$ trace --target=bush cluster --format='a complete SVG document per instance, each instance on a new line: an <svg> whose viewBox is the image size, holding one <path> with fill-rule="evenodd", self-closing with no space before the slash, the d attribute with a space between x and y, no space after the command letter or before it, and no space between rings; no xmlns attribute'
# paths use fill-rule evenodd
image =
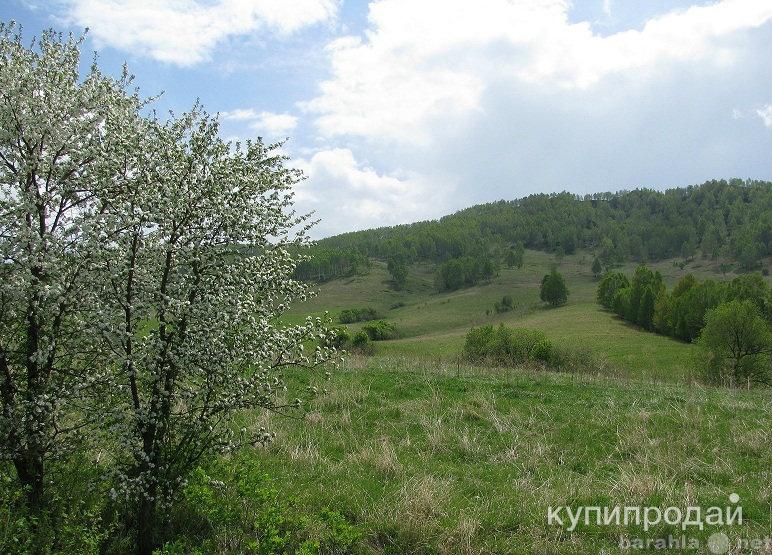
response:
<svg viewBox="0 0 772 555"><path fill-rule="evenodd" d="M369 307L365 308L355 308L342 310L339 316L340 323L347 324L365 321L378 320L381 316L376 309Z"/></svg>
<svg viewBox="0 0 772 555"><path fill-rule="evenodd" d="M396 327L393 323L382 320L376 320L378 321L369 322L363 326L362 331L373 341L379 341L393 339L397 338L398 335Z"/></svg>
<svg viewBox="0 0 772 555"><path fill-rule="evenodd" d="M547 367L552 370L577 373L596 373L609 364L590 349L559 345L554 344L541 330L524 328L510 328L503 325L496 327L489 325L471 329L467 334L461 357L468 361L506 367L532 363Z"/></svg>
<svg viewBox="0 0 772 555"><path fill-rule="evenodd" d="M374 352L370 337L366 331L358 331L352 335L346 326L339 326L330 329L330 332L326 341L325 346L360 354L372 354Z"/></svg>
<svg viewBox="0 0 772 555"><path fill-rule="evenodd" d="M496 327L489 325L471 329L467 334L462 354L468 360L474 362L483 362L499 365L515 365L533 361L550 362L553 351L553 346L551 342L541 330L522 328L510 328L503 325Z"/></svg>

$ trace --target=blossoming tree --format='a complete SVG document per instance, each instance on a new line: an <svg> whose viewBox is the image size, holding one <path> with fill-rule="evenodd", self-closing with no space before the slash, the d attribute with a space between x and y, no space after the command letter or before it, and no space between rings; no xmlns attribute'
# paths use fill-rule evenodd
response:
<svg viewBox="0 0 772 555"><path fill-rule="evenodd" d="M25 48L15 25L0 25L0 258L0 458L12 461L21 483L27 487L29 505L39 509L43 503L46 465L76 446L93 417L84 405L96 387L110 383L108 354L94 324L97 307L95 276L102 241L110 235L109 199L116 194L117 180L126 151L123 137L136 120L142 102L125 92L130 80L125 74L119 81L102 75L95 65L81 80L78 69L80 41L47 31L33 48Z"/></svg>
<svg viewBox="0 0 772 555"><path fill-rule="evenodd" d="M281 326L277 320L292 302L308 297L308 286L293 279L298 247L306 242L307 216L296 216L292 208L292 187L302 175L284 166L284 158L275 152L279 145L266 146L260 141L235 146L219 139L217 121L198 109L165 123L150 121L143 136L146 143L138 152L119 202L113 197L113 212L122 229L103 251L102 330L120 369L117 386L107 400L111 434L119 440L118 484L113 493L135 504L140 551L150 552L157 511L166 507L202 456L269 441L269 431L241 427L234 421L243 409L261 408L276 411L298 406L300 400L283 400L281 370L289 365L314 367L331 359L335 349L325 347L328 330L321 318L309 318L303 325Z"/></svg>
<svg viewBox="0 0 772 555"><path fill-rule="evenodd" d="M270 440L270 431L240 424L247 409L284 411L300 405L300 399L287 399L281 371L288 366L316 367L335 357L325 320L310 317L301 325L284 325L279 319L292 303L311 295L307 285L292 278L312 221L294 212L292 187L303 177L279 153L279 145L265 145L259 140L237 145L220 140L217 120L197 106L189 113L166 120L142 115L143 101L126 92L130 78L109 79L94 66L82 80L78 73L80 41L47 32L34 48L26 48L12 26L0 28L0 250L2 257L0 296L0 456L12 459L20 481L29 487L31 505L44 505L45 460L73 446L77 434L109 451L113 497L122 501L137 532L137 552L150 554L157 536L157 523L201 458Z"/></svg>

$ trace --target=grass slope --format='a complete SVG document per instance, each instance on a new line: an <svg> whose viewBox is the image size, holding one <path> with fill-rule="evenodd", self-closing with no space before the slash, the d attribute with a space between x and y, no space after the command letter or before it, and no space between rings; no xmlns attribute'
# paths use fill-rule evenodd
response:
<svg viewBox="0 0 772 555"><path fill-rule="evenodd" d="M321 314L327 309L334 318L342 309L369 306L379 309L386 318L396 323L403 338L379 344L380 353L450 359L458 354L469 327L490 323L541 328L553 341L592 349L609 363L602 371L609 375L669 381L689 381L692 377L691 360L694 349L692 345L643 331L626 323L600 308L595 301L597 282L590 270L591 256L581 253L566 257L557 265L566 278L570 293L568 305L556 309L548 308L539 301L539 285L543 276L556 261L552 256L542 252L528 251L522 269L503 269L490 283L447 293L437 293L433 285L432 267L424 266L411 268L407 291L392 291L384 264L375 262L369 274L330 282L320 286L318 297L295 308L294 319L308 313ZM670 287L686 273L691 272L702 278L722 279L716 263L696 260L682 269L668 261L649 265L661 272ZM510 295L515 299L516 310L503 314L493 314L493 305L505 295ZM622 269L632 275L635 264L627 264ZM405 306L391 308L400 302Z"/></svg>
<svg viewBox="0 0 772 555"><path fill-rule="evenodd" d="M692 528L687 533L704 544L710 534L720 529L730 537L764 538L772 529L772 401L767 391L740 391L518 370L462 367L441 362L430 364L393 356L349 360L346 368L333 374L328 394L315 400L304 422L271 417L260 422L278 431L278 440L259 456L262 465L286 494L295 497L309 514L332 506L365 533L357 552L402 554L415 553L617 553L620 534L643 539L682 535L679 527L660 523L645 533L641 526L580 526L571 534L564 527L547 525L547 506L679 506L726 506L729 493L739 493L745 520L744 526ZM293 380L309 384L308 374L297 371Z"/></svg>
<svg viewBox="0 0 772 555"><path fill-rule="evenodd" d="M278 431L278 440L259 455L260 463L282 491L298 499L306 514L317 514L328 506L340 512L364 534L356 553L421 554L620 553L619 537L649 539L687 536L700 542L698 553L707 553L706 539L719 530L732 539L772 536L772 399L769 390L731 390L700 386L689 378L693 346L634 328L598 307L589 256L577 254L559 262L571 293L566 307L547 309L538 299L539 282L555 261L545 253L528 252L523 269L502 271L491 283L449 293L435 293L430 267L412 268L407 291L392 292L384 265L376 263L368 275L322 284L319 297L297 308L294 316L368 306L381 310L402 331L402 339L379 343L375 358L349 358L324 386L331 392L315 400L303 422L264 415L257 423ZM575 375L516 368L484 368L465 365L456 358L469 327L498 322L542 329L555 341L596 350L610 363L595 375ZM653 507L727 507L730 493L740 494L744 525L687 529L661 522L645 532L641 525L605 526L580 524L574 532L547 523L548 506ZM688 271L703 277L721 278L714 265L698 261L682 269L668 262L655 265L670 286ZM517 307L510 313L492 314L493 304L506 294L513 295ZM297 369L289 376L296 386L321 385L321 380Z"/></svg>

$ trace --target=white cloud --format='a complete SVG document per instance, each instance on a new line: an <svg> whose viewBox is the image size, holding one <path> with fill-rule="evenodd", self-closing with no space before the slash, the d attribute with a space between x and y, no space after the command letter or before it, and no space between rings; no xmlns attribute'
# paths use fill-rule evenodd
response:
<svg viewBox="0 0 772 555"><path fill-rule="evenodd" d="M67 19L74 25L89 27L92 35L100 43L182 66L188 66L208 60L214 47L231 37L266 30L285 35L293 33L306 26L331 21L337 16L339 0L218 0L212 3L195 0L65 0L67 7Z"/></svg>
<svg viewBox="0 0 772 555"><path fill-rule="evenodd" d="M252 129L264 133L270 137L277 137L281 135L285 135L295 129L297 125L298 118L289 114L280 114L263 111L255 119L251 125Z"/></svg>
<svg viewBox="0 0 772 555"><path fill-rule="evenodd" d="M763 122L766 127L772 128L772 104L766 104L764 107L756 111L756 114L761 118Z"/></svg>
<svg viewBox="0 0 772 555"><path fill-rule="evenodd" d="M588 22L573 23L569 19L569 0L489 0L483 5L465 0L377 0L370 4L368 29L362 37L345 37L328 45L332 68L332 77L321 83L319 96L301 105L305 110L317 114L316 124L324 136L353 135L379 140L430 144L437 134L436 129L452 125L456 119L482 111L481 99L492 83L507 81L556 90L587 90L615 74L637 81L656 75L664 64L704 61L721 66L733 62L731 34L760 26L772 18L772 3L755 0L728 0L668 13L647 21L641 30L629 30L606 36L596 35Z"/></svg>
<svg viewBox="0 0 772 555"><path fill-rule="evenodd" d="M220 115L223 120L242 122L248 122L251 129L264 134L269 137L274 138L285 135L295 129L298 122L298 117L285 113L280 114L267 111L263 111L259 112L252 108L240 108L235 110L221 112Z"/></svg>
<svg viewBox="0 0 772 555"><path fill-rule="evenodd" d="M248 108L246 109L235 109L231 111L225 111L220 113L221 118L225 120L240 121L246 121L253 120L259 117L258 112L254 109Z"/></svg>
<svg viewBox="0 0 772 555"><path fill-rule="evenodd" d="M300 210L315 210L326 217L313 232L318 236L349 230L411 222L423 218L441 215L448 209L446 197L437 197L438 187L425 177L414 174L383 174L357 161L350 149L335 148L317 152L309 159L299 159L294 162L295 166L303 170L308 179L296 187L296 199Z"/></svg>

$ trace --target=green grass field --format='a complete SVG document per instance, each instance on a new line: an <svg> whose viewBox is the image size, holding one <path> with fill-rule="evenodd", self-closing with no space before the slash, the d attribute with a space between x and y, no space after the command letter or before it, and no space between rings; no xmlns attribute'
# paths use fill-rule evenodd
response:
<svg viewBox="0 0 772 555"><path fill-rule="evenodd" d="M278 431L278 440L258 455L261 466L307 515L331 506L363 533L355 552L403 554L618 553L619 536L652 538L689 534L704 546L710 534L722 529L731 539L764 537L772 531L772 400L766 391L741 391L510 369L490 369L385 357L350 359L326 386L331 392L315 400L303 422L271 417L259 422ZM693 528L686 532L663 523L644 532L642 526L584 526L569 533L565 527L547 525L547 506L650 506L654 507L727 506L730 493L740 494L744 517L744 526ZM302 383L319 383L301 371L293 377Z"/></svg>
<svg viewBox="0 0 772 555"><path fill-rule="evenodd" d="M539 281L555 261L549 254L528 251L523 269L503 269L491 283L448 293L436 293L430 266L412 268L406 291L392 291L384 264L375 262L369 274L321 284L318 297L296 308L290 319L328 311L334 317L345 308L374 307L399 328L401 338L377 343L375 357L350 357L325 386L330 391L313 402L304 421L267 417L259 422L278 431L278 440L259 455L261 467L311 515L330 507L340 512L363 534L353 553L413 554L620 553L620 537L649 539L689 536L701 545L694 553L708 553L707 538L720 530L732 540L772 536L772 398L768 390L732 390L700 386L692 369L695 346L638 329L600 308L595 301L596 280L590 272L591 257L580 254L563 258L559 265L571 293L566 306L548 309L538 298ZM600 361L596 372L569 374L526 368L487 368L467 365L458 356L469 328L490 323L541 329L557 344L592 350ZM743 526L681 529L663 522L646 531L639 525L618 526L580 525L573 531L546 523L548 506L615 506L688 507L727 506L730 493L739 493L745 519ZM671 287L686 272L722 280L716 265L698 260L682 269L670 262L654 264ZM496 315L492 306L506 294L515 298L515 310ZM322 383L299 370L291 376L295 384ZM623 269L632 274L633 263Z"/></svg>
<svg viewBox="0 0 772 555"><path fill-rule="evenodd" d="M606 362L598 372L619 377L635 377L661 381L691 381L694 377L692 361L694 350L692 345L638 329L601 308L595 301L597 282L590 270L592 258L586 254L567 256L560 261L559 269L565 276L570 292L568 304L559 308L548 308L539 299L539 285L542 277L556 261L552 255L528 250L522 269L501 269L499 275L489 283L448 293L437 293L433 283L432 267L426 266L412 267L407 290L398 292L392 290L384 264L375 261L369 274L333 281L319 286L319 296L296 307L290 318L294 319L306 314L322 314L326 309L334 319L343 308L376 307L385 318L397 324L401 339L379 343L377 347L380 353L434 359L453 359L460 352L466 332L472 327L492 323L541 329L556 343L579 346L593 350ZM649 265L661 272L670 287L689 271L701 278L723 279L716 263L696 260L682 269L668 261ZM515 310L502 314L495 314L493 305L505 295L511 295L515 301ZM635 264L627 264L621 268L632 275ZM391 308L399 303L405 306Z"/></svg>

